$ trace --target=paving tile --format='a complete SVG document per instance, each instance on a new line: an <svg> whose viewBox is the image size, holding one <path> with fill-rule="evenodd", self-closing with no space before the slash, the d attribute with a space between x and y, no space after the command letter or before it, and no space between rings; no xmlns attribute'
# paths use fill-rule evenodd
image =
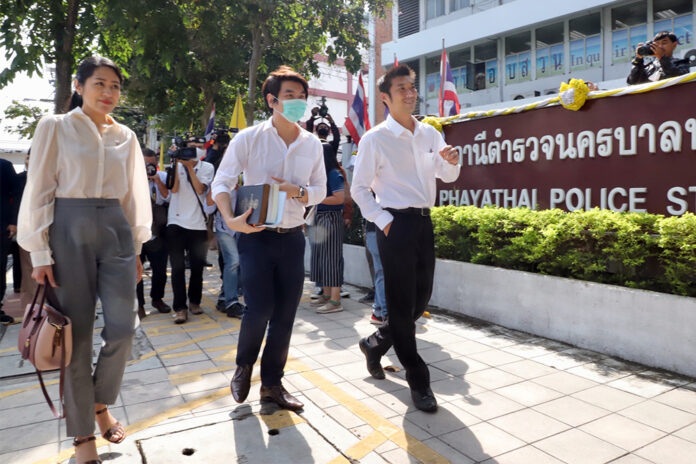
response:
<svg viewBox="0 0 696 464"><path fill-rule="evenodd" d="M696 422L689 426L674 432L674 435L689 441L696 443Z"/></svg>
<svg viewBox="0 0 696 464"><path fill-rule="evenodd" d="M58 453L59 449L58 443L51 443L3 454L0 454L0 462L7 464L23 464L41 461Z"/></svg>
<svg viewBox="0 0 696 464"><path fill-rule="evenodd" d="M380 394L374 397L375 400L383 404L392 410L396 411L398 414L403 415L409 412L415 411L416 409L412 401L409 388L401 388L401 389L387 393Z"/></svg>
<svg viewBox="0 0 696 464"><path fill-rule="evenodd" d="M551 418L532 409L525 409L491 420L489 423L528 443L534 442L569 429L568 425Z"/></svg>
<svg viewBox="0 0 696 464"><path fill-rule="evenodd" d="M431 388L439 401L451 401L462 398L468 398L484 392L485 388L467 382L461 375L457 377L450 377L437 381L431 381Z"/></svg>
<svg viewBox="0 0 696 464"><path fill-rule="evenodd" d="M184 398L179 395L166 398L150 400L145 402L133 404L126 404L125 409L130 424L134 423L143 419L150 418L170 409L184 404Z"/></svg>
<svg viewBox="0 0 696 464"><path fill-rule="evenodd" d="M346 381L347 382L341 382L336 384L336 386L355 399L361 400L369 396L364 392L351 383Z"/></svg>
<svg viewBox="0 0 696 464"><path fill-rule="evenodd" d="M478 418L467 413L455 405L449 403L439 404L436 414L428 413L418 410L414 410L405 414L405 419L415 424L434 436L440 436L445 434L480 422Z"/></svg>
<svg viewBox="0 0 696 464"><path fill-rule="evenodd" d="M169 374L164 367L134 372L128 372L124 374L121 386L122 389L127 387L139 385L143 385L167 381Z"/></svg>
<svg viewBox="0 0 696 464"><path fill-rule="evenodd" d="M533 409L555 419L559 420L574 427L578 426L604 416L610 414L610 411L589 404L572 397L563 397L558 399L542 404L533 407Z"/></svg>
<svg viewBox="0 0 696 464"><path fill-rule="evenodd" d="M462 355L468 355L472 354L486 351L490 351L490 347L484 344L478 343L474 341L470 340L462 341L464 342L449 345L448 349L455 353Z"/></svg>
<svg viewBox="0 0 696 464"><path fill-rule="evenodd" d="M518 376L525 379L531 379L548 375L559 372L558 370L536 362L534 361L525 359L520 361L502 365L497 368Z"/></svg>
<svg viewBox="0 0 696 464"><path fill-rule="evenodd" d="M696 453L696 443L691 442L675 436L668 436L634 452L639 456L656 463L683 464L693 464Z"/></svg>
<svg viewBox="0 0 696 464"><path fill-rule="evenodd" d="M503 348L504 352L510 353L525 359L531 359L550 354L556 352L542 345L530 343L523 343L510 346Z"/></svg>
<svg viewBox="0 0 696 464"><path fill-rule="evenodd" d="M654 400L691 413L696 415L696 391L684 387L680 387L653 398Z"/></svg>
<svg viewBox="0 0 696 464"><path fill-rule="evenodd" d="M452 355L446 351L443 350L441 346L436 346L436 347L418 351L419 354L424 361L429 364L445 360L452 360Z"/></svg>
<svg viewBox="0 0 696 464"><path fill-rule="evenodd" d="M313 360L327 367L339 366L340 365L352 363L363 360L362 354L355 353L343 350L339 352L328 353L312 356Z"/></svg>
<svg viewBox="0 0 696 464"><path fill-rule="evenodd" d="M519 361L524 358L499 350L495 349L487 351L468 354L467 357L489 365L494 367Z"/></svg>
<svg viewBox="0 0 696 464"><path fill-rule="evenodd" d="M671 390L675 387L669 384L650 380L648 380L638 375L632 375L610 382L606 385L646 398L651 398Z"/></svg>
<svg viewBox="0 0 696 464"><path fill-rule="evenodd" d="M448 444L437 438L434 437L424 441L423 443L446 459L451 463L462 464L473 464L473 461ZM361 459L361 464L364 462Z"/></svg>
<svg viewBox="0 0 696 464"><path fill-rule="evenodd" d="M636 454L628 454L624 456L611 462L611 464L654 464L652 462L635 455Z"/></svg>
<svg viewBox="0 0 696 464"><path fill-rule="evenodd" d="M348 380L352 380L364 378L369 375L364 359L360 359L362 360L351 363L345 364L335 367L330 368L332 371L343 379Z"/></svg>
<svg viewBox="0 0 696 464"><path fill-rule="evenodd" d="M607 383L630 375L630 373L622 370L618 370L596 363L588 363L565 370L569 373L574 374L599 383Z"/></svg>
<svg viewBox="0 0 696 464"><path fill-rule="evenodd" d="M560 397L564 394L537 384L531 381L526 381L503 387L495 390L497 393L515 401L528 407L555 399Z"/></svg>
<svg viewBox="0 0 696 464"><path fill-rule="evenodd" d="M414 458L405 450L401 448L398 448L382 453L381 456L385 461L391 464L410 464L419 462Z"/></svg>
<svg viewBox="0 0 696 464"><path fill-rule="evenodd" d="M0 414L0 430L36 423L51 421L55 419L44 399L42 402L30 405L25 405L3 410ZM4 435L0 432L0 438ZM61 409L57 404L56 408Z"/></svg>
<svg viewBox="0 0 696 464"><path fill-rule="evenodd" d="M508 337L491 335L478 338L475 340L478 342L494 348L501 349L518 343L518 341L514 339Z"/></svg>
<svg viewBox="0 0 696 464"><path fill-rule="evenodd" d="M465 374L474 372L490 368L490 366L475 360L461 356L432 363L431 366L455 376L459 376Z"/></svg>
<svg viewBox="0 0 696 464"><path fill-rule="evenodd" d="M327 353L336 350L343 350L343 347L329 340L312 343L304 344L299 347L296 347L296 349L302 352L306 356L310 356Z"/></svg>
<svg viewBox="0 0 696 464"><path fill-rule="evenodd" d="M400 428L409 435L419 441L423 441L432 438L432 434L410 421L407 420L403 414L399 414L401 415L394 416L388 419L392 424Z"/></svg>
<svg viewBox="0 0 696 464"><path fill-rule="evenodd" d="M591 388L598 385L597 383L579 376L562 371L557 371L552 374L534 378L533 382L558 391L567 395L583 390Z"/></svg>
<svg viewBox="0 0 696 464"><path fill-rule="evenodd" d="M125 405L132 405L170 397L177 397L181 395L178 389L168 381L167 381L144 385L137 385L126 387L121 389L121 397Z"/></svg>
<svg viewBox="0 0 696 464"><path fill-rule="evenodd" d="M335 420L345 428L351 428L358 427L365 424L365 421L354 414L344 406L340 405L339 405L323 409L327 413Z"/></svg>
<svg viewBox="0 0 696 464"><path fill-rule="evenodd" d="M487 389L496 389L505 386L523 381L524 379L496 368L490 368L465 375L465 380Z"/></svg>
<svg viewBox="0 0 696 464"><path fill-rule="evenodd" d="M441 437L442 440L452 446L470 458L478 462L500 455L517 448L524 446L524 442L505 432L487 423L480 423L469 428L465 428L452 432Z"/></svg>
<svg viewBox="0 0 696 464"><path fill-rule="evenodd" d="M209 374L201 375L201 379L196 381L178 385L177 387L181 394L188 394L203 391L223 388L229 386L229 379L221 373L213 373Z"/></svg>
<svg viewBox="0 0 696 464"><path fill-rule="evenodd" d="M6 453L58 442L59 440L59 421L55 420L41 422L9 428L2 430L2 440L0 440L0 453Z"/></svg>
<svg viewBox="0 0 696 464"><path fill-rule="evenodd" d="M367 455L360 459L360 463L363 464L387 464L387 461L383 458L377 453L373 451Z"/></svg>
<svg viewBox="0 0 696 464"><path fill-rule="evenodd" d="M558 460L536 448L533 446L526 446L485 461L481 464L563 464L563 462Z"/></svg>
<svg viewBox="0 0 696 464"><path fill-rule="evenodd" d="M696 415L672 407L665 404L650 400L635 405L620 411L621 415L666 432L670 433L696 421Z"/></svg>
<svg viewBox="0 0 696 464"><path fill-rule="evenodd" d="M399 448L399 445L391 441L386 441L375 449L374 451L379 454L382 454L395 449Z"/></svg>
<svg viewBox="0 0 696 464"><path fill-rule="evenodd" d="M601 440L591 435L576 429L572 429L559 434L545 439L535 443L534 446L551 455L556 458L568 463L587 464L602 464L625 454L624 450L616 446Z"/></svg>
<svg viewBox="0 0 696 464"><path fill-rule="evenodd" d="M640 402L644 401L644 398L619 390L603 385L598 386L572 394L572 396L592 404L611 411L617 411L623 409Z"/></svg>
<svg viewBox="0 0 696 464"><path fill-rule="evenodd" d="M321 390L317 388L312 389L303 391L303 394L313 403L320 408L326 408L338 405L336 401Z"/></svg>
<svg viewBox="0 0 696 464"><path fill-rule="evenodd" d="M628 451L632 451L665 436L665 432L660 431L656 429L616 414L613 414L596 420L579 427L582 430L605 441L620 447Z"/></svg>
<svg viewBox="0 0 696 464"><path fill-rule="evenodd" d="M489 420L524 408L524 406L516 402L506 398L494 392L488 391L468 399L462 399L454 401L452 403L467 412L483 420Z"/></svg>

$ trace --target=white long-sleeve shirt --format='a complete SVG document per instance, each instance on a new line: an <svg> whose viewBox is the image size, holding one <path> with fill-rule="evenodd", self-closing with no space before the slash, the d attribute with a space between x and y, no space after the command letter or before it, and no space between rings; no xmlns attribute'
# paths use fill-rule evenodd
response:
<svg viewBox="0 0 696 464"><path fill-rule="evenodd" d="M140 254L142 243L150 239L152 215L148 181L141 151L136 135L128 128L107 117L109 122L101 134L92 120L79 107L64 115L48 115L43 117L37 126L32 143L27 180L18 218L18 243L26 250L30 252L33 266L40 266L53 264L49 239L49 227L53 223L55 198L93 198L118 199L131 227L136 254Z"/></svg>
<svg viewBox="0 0 696 464"><path fill-rule="evenodd" d="M394 216L384 208L402 209L411 207L426 208L434 206L436 198L436 177L448 183L456 180L459 175L460 166L448 163L438 153L446 144L440 133L430 125L416 121L415 129L413 133L401 125L389 115L385 121L374 127L361 138L354 169L351 195L360 208L362 215L382 229L392 222Z"/></svg>
<svg viewBox="0 0 696 464"><path fill-rule="evenodd" d="M288 228L296 227L303 224L305 207L320 203L326 196L326 175L323 158L323 149L320 141L310 133L300 128L298 136L288 147L278 134L270 118L262 123L239 132L230 143L224 155L212 185L212 194L214 199L221 192L231 193L237 184L239 175L243 173L244 185L274 184L272 177L281 178L287 181L306 188L308 196L308 203L304 204L297 198L286 198L282 221L277 227Z"/></svg>

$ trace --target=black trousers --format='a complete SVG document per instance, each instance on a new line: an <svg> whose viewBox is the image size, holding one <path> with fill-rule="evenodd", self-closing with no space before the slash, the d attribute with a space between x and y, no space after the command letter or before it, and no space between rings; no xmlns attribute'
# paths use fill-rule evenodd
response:
<svg viewBox="0 0 696 464"><path fill-rule="evenodd" d="M1 223L0 228L0 309L2 306L6 290L6 284L7 258L10 251L12 240L8 237L7 225Z"/></svg>
<svg viewBox="0 0 696 464"><path fill-rule="evenodd" d="M144 263L145 257L151 264L151 272L152 278L150 296L152 301L162 300L163 298L167 277L166 273L169 255L166 245L166 239L162 237L155 237L154 239L144 243L142 247L141 259ZM144 306L145 303L143 285L143 279L137 284L136 291L139 306Z"/></svg>
<svg viewBox="0 0 696 464"><path fill-rule="evenodd" d="M166 239L171 265L171 282L174 295L173 308L176 311L188 309L185 274L185 252L188 251L190 262L190 273L188 291L188 301L193 304L200 304L202 297L202 277L207 255L208 242L206 230L192 230L183 228L177 225L167 225Z"/></svg>
<svg viewBox="0 0 696 464"><path fill-rule="evenodd" d="M283 234L270 231L239 235L238 244L246 308L243 314L238 343L236 361L237 365L253 365L256 361L266 332L266 342L261 361L261 381L263 386L275 386L280 385L288 355L291 336L296 313L302 293L304 278L304 257L305 241L303 233L299 231Z"/></svg>
<svg viewBox="0 0 696 464"><path fill-rule="evenodd" d="M415 333L415 321L423 314L431 297L435 264L433 228L430 216L393 212L394 220L391 225L388 237L377 228L377 242L384 272L386 301L389 311L386 323L366 339L369 347L375 348L383 356L393 344L397 357L406 370L406 378L411 389L421 391L430 385L430 379L428 367L417 352Z"/></svg>

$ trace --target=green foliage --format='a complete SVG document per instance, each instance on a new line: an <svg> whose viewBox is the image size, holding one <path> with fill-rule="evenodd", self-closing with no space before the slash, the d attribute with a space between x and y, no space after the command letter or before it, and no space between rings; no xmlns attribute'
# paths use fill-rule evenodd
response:
<svg viewBox="0 0 696 464"><path fill-rule="evenodd" d="M7 119L14 119L21 118L15 127L9 131L20 135L23 138L31 139L41 117L45 114L41 109L41 108L29 105L13 100L11 105L6 108L4 112Z"/></svg>
<svg viewBox="0 0 696 464"><path fill-rule="evenodd" d="M558 210L535 211L524 208L511 209L444 206L433 209L432 216L435 234L436 256L443 258L623 286L667 292L681 295L696 296L696 216L692 214L676 217L639 213L618 213L598 209L568 213Z"/></svg>

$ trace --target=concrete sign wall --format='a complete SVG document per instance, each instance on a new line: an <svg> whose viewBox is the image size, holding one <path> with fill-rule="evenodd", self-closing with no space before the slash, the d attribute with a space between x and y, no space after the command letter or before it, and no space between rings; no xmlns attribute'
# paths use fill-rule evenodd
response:
<svg viewBox="0 0 696 464"><path fill-rule="evenodd" d="M647 212L679 216L688 211L696 213L696 83L692 82L639 94L589 100L580 111L569 111L560 106L538 109L521 113L467 121L444 127L446 142L459 148L462 165L460 177L452 184L438 184L438 205L460 205L514 207L528 207L534 209L558 208L571 211L596 207L618 211Z"/></svg>

